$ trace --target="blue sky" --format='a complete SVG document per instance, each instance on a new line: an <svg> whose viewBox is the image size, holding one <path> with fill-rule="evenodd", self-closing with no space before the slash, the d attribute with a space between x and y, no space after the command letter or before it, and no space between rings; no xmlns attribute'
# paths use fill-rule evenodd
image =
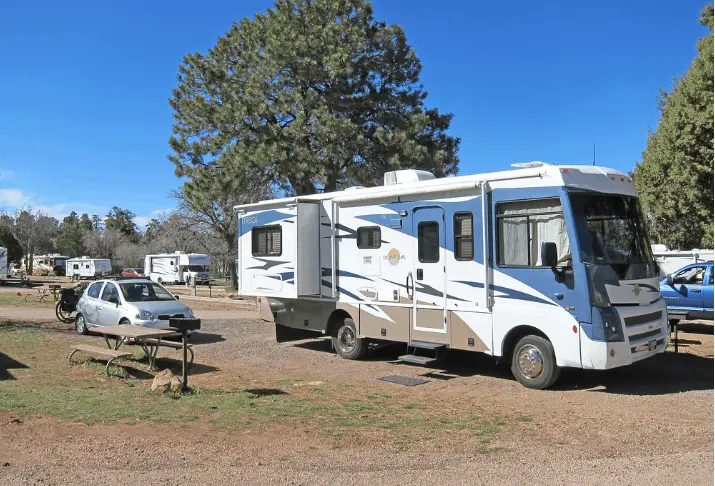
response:
<svg viewBox="0 0 715 486"><path fill-rule="evenodd" d="M633 167L644 149L649 129L658 126L657 89L670 87L675 76L684 73L696 52L696 39L706 32L697 22L704 0L643 0L588 2L510 2L394 0L374 0L375 18L402 25L423 66L422 80L429 93L427 104L455 114L451 134L461 137L461 174L504 169L514 162L540 160L556 163L591 163L592 143L596 143L598 164L626 171ZM187 52L207 51L234 21L266 10L273 2L208 0L199 5L192 1L152 2L127 0L121 2L73 1L2 2L0 12L0 210L10 211L22 205L34 205L59 218L72 210L103 215L113 204L135 211L141 224L157 212L174 207L166 193L180 184L167 157L173 115L168 103L181 59Z"/></svg>

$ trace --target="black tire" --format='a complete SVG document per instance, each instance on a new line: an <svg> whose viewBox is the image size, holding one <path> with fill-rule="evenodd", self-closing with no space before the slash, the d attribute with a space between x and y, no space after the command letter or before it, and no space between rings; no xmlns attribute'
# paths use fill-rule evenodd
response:
<svg viewBox="0 0 715 486"><path fill-rule="evenodd" d="M513 351L511 369L513 375L524 387L535 389L545 389L553 385L557 380L560 374L560 368L556 363L555 354L552 344L545 338L534 335L529 335L519 340Z"/></svg>
<svg viewBox="0 0 715 486"><path fill-rule="evenodd" d="M332 339L333 347L336 351L338 355L345 359L356 360L364 356L368 348L368 339L357 337L356 329L352 319L346 318L338 329L334 333Z"/></svg>
<svg viewBox="0 0 715 486"><path fill-rule="evenodd" d="M72 312L67 313L63 311L62 306L62 302L61 300L57 302L55 308L56 316L59 321L65 323L72 323L75 319L71 316Z"/></svg>
<svg viewBox="0 0 715 486"><path fill-rule="evenodd" d="M131 323L128 318L124 318L120 320L119 325L131 325Z"/></svg>
<svg viewBox="0 0 715 486"><path fill-rule="evenodd" d="M83 335L87 335L88 331L86 323L86 321L83 315L80 314L76 316L75 322L76 330L79 334Z"/></svg>

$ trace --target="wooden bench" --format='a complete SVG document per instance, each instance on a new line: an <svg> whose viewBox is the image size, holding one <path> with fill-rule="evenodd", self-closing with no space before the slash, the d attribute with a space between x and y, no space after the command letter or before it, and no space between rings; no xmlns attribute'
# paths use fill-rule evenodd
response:
<svg viewBox="0 0 715 486"><path fill-rule="evenodd" d="M157 344L162 347L167 347L178 350L183 350L183 344L175 342L162 340L160 343L157 339L149 338L144 340L143 338L142 343L152 346L157 346ZM191 345L187 343L187 349L190 355L188 363L189 367L193 363L194 359L194 352Z"/></svg>
<svg viewBox="0 0 715 486"><path fill-rule="evenodd" d="M100 347L87 344L77 344L70 347L71 351L68 358L70 365L72 357L76 352L81 351L90 354L103 356L109 358L106 365L106 372L109 377L109 365L116 359L132 356L134 353Z"/></svg>

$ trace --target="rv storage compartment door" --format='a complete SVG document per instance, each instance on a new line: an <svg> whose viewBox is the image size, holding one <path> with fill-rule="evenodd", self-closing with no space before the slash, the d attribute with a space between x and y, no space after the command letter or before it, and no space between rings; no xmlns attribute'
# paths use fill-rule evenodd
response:
<svg viewBox="0 0 715 486"><path fill-rule="evenodd" d="M316 203L298 203L297 227L296 279L297 285L297 292L299 296L319 295L321 291L320 230L320 205Z"/></svg>

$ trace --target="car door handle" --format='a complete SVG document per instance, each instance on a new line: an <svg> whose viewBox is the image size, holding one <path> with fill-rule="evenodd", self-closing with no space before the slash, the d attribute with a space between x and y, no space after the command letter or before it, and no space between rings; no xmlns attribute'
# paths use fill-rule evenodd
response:
<svg viewBox="0 0 715 486"><path fill-rule="evenodd" d="M691 289L691 292L696 293L701 293L701 289Z"/></svg>

